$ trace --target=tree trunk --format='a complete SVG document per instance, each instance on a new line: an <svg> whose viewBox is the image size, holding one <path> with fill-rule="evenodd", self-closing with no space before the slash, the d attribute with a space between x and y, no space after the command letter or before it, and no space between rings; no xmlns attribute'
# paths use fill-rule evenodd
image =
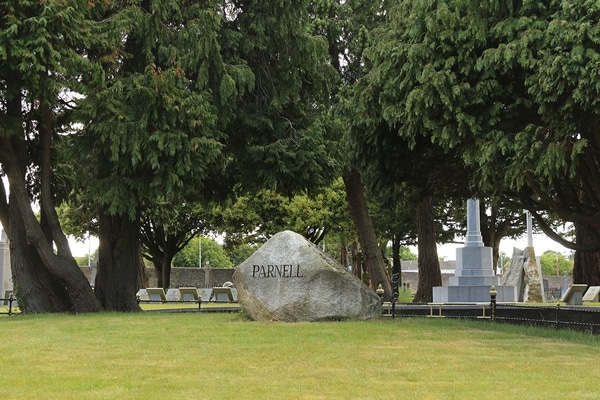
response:
<svg viewBox="0 0 600 400"><path fill-rule="evenodd" d="M73 310L73 306L64 287L44 268L42 262L34 248L28 244L25 228L15 201L11 201L9 206L10 220L10 225L7 230L10 246L10 259L15 291L20 308L23 312L29 313L68 312Z"/></svg>
<svg viewBox="0 0 600 400"><path fill-rule="evenodd" d="M488 217L486 213L486 209L483 205L480 208L480 221L482 222L480 228L484 245L492 248L493 264L494 271L497 271L499 258L499 246L502 239L507 235L510 228L510 221L505 220L498 222L497 206L491 206L491 215Z"/></svg>
<svg viewBox="0 0 600 400"><path fill-rule="evenodd" d="M413 301L421 303L431 302L433 297L433 287L442 286L441 274L437 250L436 237L434 229L434 221L432 200L431 196L425 196L419 203L416 208L417 227L418 239L418 264L419 278L417 291Z"/></svg>
<svg viewBox="0 0 600 400"><path fill-rule="evenodd" d="M373 288L377 288L380 283L384 291L384 300L389 301L391 294L391 283L385 269L385 265L374 230L372 221L368 211L362 183L358 171L352 170L346 172L343 177L351 215L357 232L363 255L366 268L370 276Z"/></svg>
<svg viewBox="0 0 600 400"><path fill-rule="evenodd" d="M341 234L340 237L340 263L345 267L343 268L348 268L349 265L348 254L346 239L345 234Z"/></svg>
<svg viewBox="0 0 600 400"><path fill-rule="evenodd" d="M19 214L19 218L11 222L11 230L17 229L15 224L21 224L27 245L25 248L22 236L16 236L14 247L18 245L21 250L27 248L31 251L35 251L37 260L31 261L14 259L17 271L12 273L19 274L20 288L23 302L31 301L25 297L41 289L49 290L50 296L55 296L65 289L73 306L68 308L75 312L92 312L99 311L100 307L85 276L71 256L69 249L65 252L60 238L57 238L58 255L53 249L36 218L31 206L24 173L24 157L19 157L17 153L22 153L24 145L22 138L13 135L12 139L7 137L0 138L0 160L10 184L10 203L17 208L11 216ZM38 275L37 285L34 280L25 278ZM56 303L62 303L61 299L52 301ZM16 257L22 255L18 250ZM32 305L39 302L31 300ZM41 311L44 306L37 305ZM36 266L31 266L31 262L35 262ZM46 272L39 271L42 267Z"/></svg>
<svg viewBox="0 0 600 400"><path fill-rule="evenodd" d="M5 188L4 182L0 179L0 222L6 231L8 230L10 225L9 218L9 212L7 192Z"/></svg>
<svg viewBox="0 0 600 400"><path fill-rule="evenodd" d="M173 256L165 252L163 255L162 276L163 286L162 284L163 289L167 290L170 286L170 282L171 268Z"/></svg>
<svg viewBox="0 0 600 400"><path fill-rule="evenodd" d="M99 212L99 233L98 270L96 278L96 295L105 310L118 311L140 311L136 298L136 294L143 284L140 272L139 245L139 222L132 220L126 215L120 215L112 216L103 211Z"/></svg>
<svg viewBox="0 0 600 400"><path fill-rule="evenodd" d="M363 269L362 267L363 263L362 256L359 251L359 246L357 242L353 241L351 245L351 252L352 272L357 278L362 280L362 275Z"/></svg>
<svg viewBox="0 0 600 400"><path fill-rule="evenodd" d="M146 271L146 267L143 255L140 248L140 250L138 253L138 270L140 285L139 283L140 288L147 288L148 286L148 277Z"/></svg>
<svg viewBox="0 0 600 400"><path fill-rule="evenodd" d="M170 286L170 279L172 262L174 255L167 254L166 252L163 252L161 258L155 257L153 263L157 279L157 286L162 288L166 291Z"/></svg>
<svg viewBox="0 0 600 400"><path fill-rule="evenodd" d="M600 251L583 252L579 250L575 252L574 258L573 279L573 283L580 284L586 284L592 286L600 286ZM595 236L588 231L591 227L586 224L576 223L574 224L576 231L576 244L583 246L597 244Z"/></svg>

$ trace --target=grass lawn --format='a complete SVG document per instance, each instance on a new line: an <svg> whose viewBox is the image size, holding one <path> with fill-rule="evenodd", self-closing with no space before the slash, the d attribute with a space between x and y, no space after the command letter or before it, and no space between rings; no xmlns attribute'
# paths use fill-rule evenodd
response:
<svg viewBox="0 0 600 400"><path fill-rule="evenodd" d="M407 319L314 323L247 322L240 314L186 313L146 313L126 314L104 313L96 315L21 315L0 318L0 399L366 399L597 399L600 392L600 337L579 333L519 327L498 324L440 319Z"/></svg>

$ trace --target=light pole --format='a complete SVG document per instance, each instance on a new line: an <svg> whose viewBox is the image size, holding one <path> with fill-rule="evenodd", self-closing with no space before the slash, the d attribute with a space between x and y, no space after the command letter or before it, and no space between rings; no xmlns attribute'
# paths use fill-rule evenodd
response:
<svg viewBox="0 0 600 400"><path fill-rule="evenodd" d="M201 235L199 232L198 237L199 241L198 252L199 262L198 264L199 268L202 268L202 250L201 239Z"/></svg>

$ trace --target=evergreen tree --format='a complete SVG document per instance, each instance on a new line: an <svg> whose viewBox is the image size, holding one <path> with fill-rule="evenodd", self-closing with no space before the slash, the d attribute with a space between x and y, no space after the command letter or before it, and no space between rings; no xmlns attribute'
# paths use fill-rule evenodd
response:
<svg viewBox="0 0 600 400"><path fill-rule="evenodd" d="M20 306L25 312L85 312L98 311L100 307L87 280L72 257L67 240L61 229L55 209L54 174L56 163L55 143L66 136L60 134L71 106L69 95L80 90L80 77L92 69L83 51L94 39L91 14L102 8L102 2L58 1L7 1L0 3L0 163L10 185L10 197L7 202L5 184L0 184L0 219L11 242L11 265ZM39 201L41 219L38 223L31 206L33 200Z"/></svg>
<svg viewBox="0 0 600 400"><path fill-rule="evenodd" d="M594 3L575 1L478 3L466 0L452 1L406 1L391 2L386 26L376 33L378 39L366 54L374 68L364 82L360 98L367 122L380 114L388 126L413 145L421 136L448 150L458 148L465 163L476 167L473 181L482 189L504 196L530 210L545 233L578 251L575 258L574 280L594 285L599 282L597 203L599 183L596 175L598 147L597 122L598 118L597 97L598 32L594 27L599 13ZM575 223L577 234L576 243L568 243L550 230L543 213Z"/></svg>
<svg viewBox="0 0 600 400"><path fill-rule="evenodd" d="M83 165L90 165L84 188L98 215L100 246L96 293L104 308L114 310L138 310L134 295L141 282L138 258L140 219L143 211L206 197L204 191L228 191L235 187L251 190L269 186L286 193L330 177L335 166L327 155L326 131L314 122L327 93L327 71L324 42L310 35L307 28L306 2L202 2L145 0L115 3L106 20L106 35L113 35L110 44L94 50L93 57L104 66L104 73L91 77L80 115L84 128L75 147Z"/></svg>

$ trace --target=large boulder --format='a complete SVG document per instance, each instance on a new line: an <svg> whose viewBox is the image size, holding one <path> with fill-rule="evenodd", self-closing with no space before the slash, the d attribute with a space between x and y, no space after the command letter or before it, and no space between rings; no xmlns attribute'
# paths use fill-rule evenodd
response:
<svg viewBox="0 0 600 400"><path fill-rule="evenodd" d="M346 319L368 319L381 315L381 302L377 294L348 272L338 263L302 236L291 231L284 231L273 236L249 258L237 267L233 277L238 293L238 300L241 306L253 320L312 321Z"/></svg>

